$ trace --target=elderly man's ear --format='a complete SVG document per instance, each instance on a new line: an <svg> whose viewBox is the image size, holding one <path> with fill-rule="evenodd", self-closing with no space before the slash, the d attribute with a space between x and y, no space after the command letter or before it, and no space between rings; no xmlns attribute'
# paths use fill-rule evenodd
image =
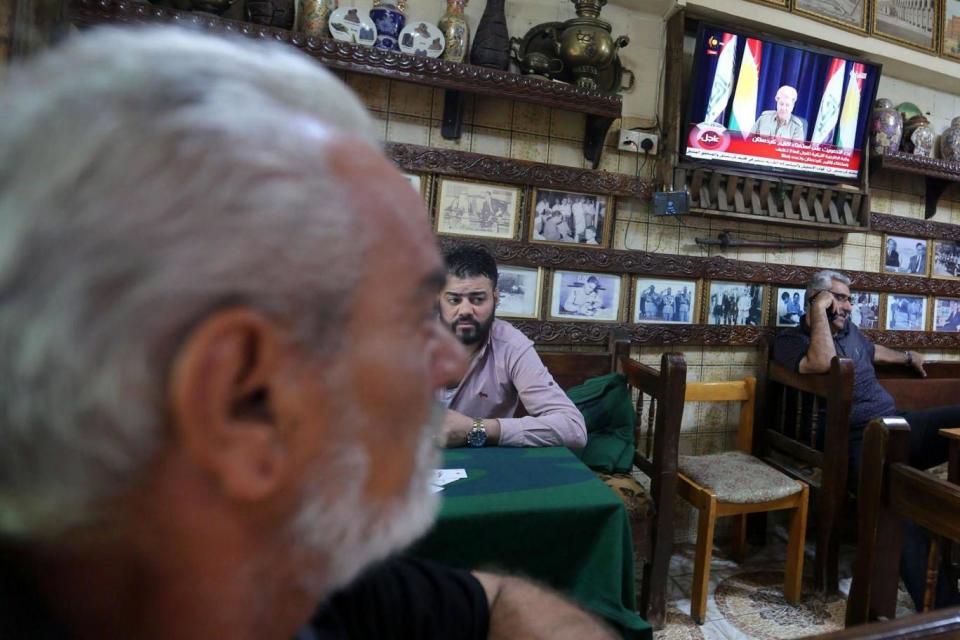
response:
<svg viewBox="0 0 960 640"><path fill-rule="evenodd" d="M228 499L254 501L266 498L276 491L290 471L291 433L279 426L285 423L284 416L278 415L276 387L283 373L284 350L279 326L250 309L227 309L211 315L192 331L180 349L172 367L169 387L175 448L194 466L214 479Z"/></svg>

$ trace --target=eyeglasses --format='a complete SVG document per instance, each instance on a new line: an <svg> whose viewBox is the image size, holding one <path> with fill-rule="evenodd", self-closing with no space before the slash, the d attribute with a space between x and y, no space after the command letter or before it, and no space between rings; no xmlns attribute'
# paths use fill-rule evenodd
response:
<svg viewBox="0 0 960 640"><path fill-rule="evenodd" d="M852 303L852 299L850 295L835 292L831 290L829 292L831 293L836 301L841 304Z"/></svg>

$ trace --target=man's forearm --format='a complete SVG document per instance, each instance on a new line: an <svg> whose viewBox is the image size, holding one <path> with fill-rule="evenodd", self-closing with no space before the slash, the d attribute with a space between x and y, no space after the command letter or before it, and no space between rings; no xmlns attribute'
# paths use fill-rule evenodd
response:
<svg viewBox="0 0 960 640"><path fill-rule="evenodd" d="M884 364L906 364L911 359L908 355L909 351L899 351L888 348L882 345L875 344L874 362Z"/></svg>
<svg viewBox="0 0 960 640"><path fill-rule="evenodd" d="M836 349L834 343L829 321L823 311L817 310L810 314L811 330L811 341L806 355L800 364L800 373L826 373L829 369L831 360L836 354Z"/></svg>
<svg viewBox="0 0 960 640"><path fill-rule="evenodd" d="M492 640L538 639L551 640L612 640L617 638L610 629L591 614L573 604L554 592L526 580L482 572L474 572L486 591L490 610L490 622L488 638Z"/></svg>

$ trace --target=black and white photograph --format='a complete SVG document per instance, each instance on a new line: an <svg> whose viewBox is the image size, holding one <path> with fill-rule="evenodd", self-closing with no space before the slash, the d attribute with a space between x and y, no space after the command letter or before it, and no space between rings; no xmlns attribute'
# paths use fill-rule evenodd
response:
<svg viewBox="0 0 960 640"><path fill-rule="evenodd" d="M445 178L440 180L436 228L439 233L457 235L504 239L515 239L519 220L521 188Z"/></svg>
<svg viewBox="0 0 960 640"><path fill-rule="evenodd" d="M937 332L956 332L960 331L960 299L944 298L937 298L934 300L933 323L933 330Z"/></svg>
<svg viewBox="0 0 960 640"><path fill-rule="evenodd" d="M890 235L885 235L883 245L883 272L922 276L926 276L928 272L928 242L924 239Z"/></svg>
<svg viewBox="0 0 960 640"><path fill-rule="evenodd" d="M775 305L775 326L780 327L794 327L799 326L800 319L804 312L804 301L805 289L801 288L777 287L774 301Z"/></svg>
<svg viewBox="0 0 960 640"><path fill-rule="evenodd" d="M752 283L718 282L711 282L709 293L707 314L709 324L720 325L759 325L762 321L764 289L764 285Z"/></svg>
<svg viewBox="0 0 960 640"><path fill-rule="evenodd" d="M633 321L639 323L656 323L689 324L696 322L698 309L697 308L696 281L662 279L637 278L635 286Z"/></svg>
<svg viewBox="0 0 960 640"><path fill-rule="evenodd" d="M960 278L960 243L956 242L940 240L935 240L933 243L933 255L932 274L935 277L948 278Z"/></svg>
<svg viewBox="0 0 960 640"><path fill-rule="evenodd" d="M543 283L543 269L501 265L497 268L499 274L497 283L498 301L496 312L497 316L509 318L538 319L540 313Z"/></svg>
<svg viewBox="0 0 960 640"><path fill-rule="evenodd" d="M936 26L939 21L939 0L875 0L871 30L873 35L904 45L931 52L936 52L938 48L937 31Z"/></svg>
<svg viewBox="0 0 960 640"><path fill-rule="evenodd" d="M550 316L554 319L585 321L616 321L620 320L621 294L621 276L608 274L564 271L557 271L553 274L550 307Z"/></svg>
<svg viewBox="0 0 960 640"><path fill-rule="evenodd" d="M792 12L820 21L843 28L863 33L867 31L867 19L868 13L866 0L794 0Z"/></svg>
<svg viewBox="0 0 960 640"><path fill-rule="evenodd" d="M607 216L609 209L609 197L597 195L542 189L535 189L533 194L530 217L530 239L534 242L577 244L586 247L604 247L608 245L609 226Z"/></svg>
<svg viewBox="0 0 960 640"><path fill-rule="evenodd" d="M884 327L888 330L924 331L927 323L927 299L922 296L895 294L887 294L886 322Z"/></svg>
<svg viewBox="0 0 960 640"><path fill-rule="evenodd" d="M881 305L880 294L873 292L851 292L850 296L852 305L851 318L851 322L862 329L880 329Z"/></svg>

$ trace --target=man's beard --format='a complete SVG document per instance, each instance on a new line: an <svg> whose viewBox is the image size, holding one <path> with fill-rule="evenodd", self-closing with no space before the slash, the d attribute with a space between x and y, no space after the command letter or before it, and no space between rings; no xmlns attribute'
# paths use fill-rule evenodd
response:
<svg viewBox="0 0 960 640"><path fill-rule="evenodd" d="M482 324L473 318L455 318L450 327L456 337L460 340L462 344L469 346L477 344L481 344L486 341L495 318L495 313L491 313L489 319ZM462 335L458 330L458 325L462 323L468 323L473 329Z"/></svg>
<svg viewBox="0 0 960 640"><path fill-rule="evenodd" d="M433 440L440 432L444 411L442 406L434 404L429 422L423 427L416 455L416 467L403 494L384 507L373 507L363 498L363 490L369 476L374 473L366 450L357 441L332 448L324 460L315 465L307 484L303 504L291 522L289 530L294 554L308 568L300 577L300 588L320 598L347 584L366 568L411 543L427 531L433 522L439 505L439 497L429 489L429 482L439 460L439 452ZM337 419L344 425L360 424L355 407L339 414ZM321 572L316 570L317 558L327 561Z"/></svg>

